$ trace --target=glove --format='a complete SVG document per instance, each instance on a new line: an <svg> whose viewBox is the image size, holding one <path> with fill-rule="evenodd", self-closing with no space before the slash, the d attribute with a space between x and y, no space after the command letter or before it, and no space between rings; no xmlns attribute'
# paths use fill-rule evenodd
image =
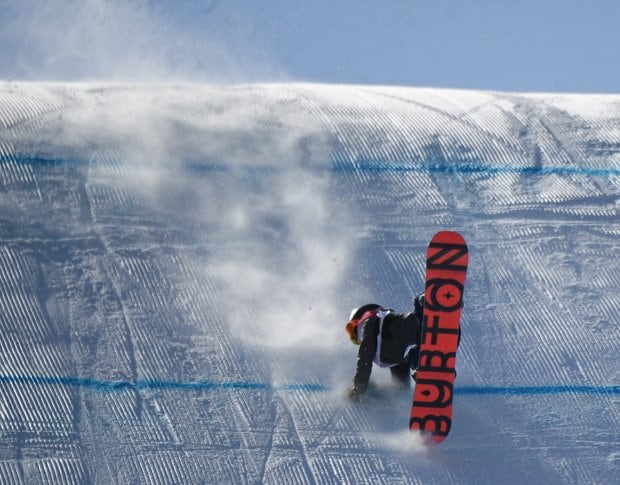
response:
<svg viewBox="0 0 620 485"><path fill-rule="evenodd" d="M354 386L355 387L351 388L348 394L349 399L356 402L361 400L363 396L367 389L363 388Z"/></svg>

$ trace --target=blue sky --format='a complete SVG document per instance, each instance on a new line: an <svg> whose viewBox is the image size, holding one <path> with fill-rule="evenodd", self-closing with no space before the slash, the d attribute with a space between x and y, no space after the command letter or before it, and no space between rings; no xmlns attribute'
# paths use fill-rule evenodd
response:
<svg viewBox="0 0 620 485"><path fill-rule="evenodd" d="M620 2L615 0L392 0L378 1L364 0L316 1L284 0L257 1L247 0L202 1L192 0L90 0L24 1L0 0L0 67L1 79L226 82L296 81L466 88L512 91L592 92L620 93Z"/></svg>

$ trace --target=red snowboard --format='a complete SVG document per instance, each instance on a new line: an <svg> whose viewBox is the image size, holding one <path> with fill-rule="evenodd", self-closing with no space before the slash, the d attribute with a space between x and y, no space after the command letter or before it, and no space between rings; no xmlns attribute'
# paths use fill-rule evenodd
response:
<svg viewBox="0 0 620 485"><path fill-rule="evenodd" d="M420 356L409 426L411 430L419 430L429 437L431 442L440 443L445 439L451 429L453 388L455 377L456 353L460 337L460 322L463 293L468 262L468 250L465 242L461 235L455 232L444 231L436 234L430 242L427 253L425 300L423 318L424 323L420 347Z"/></svg>

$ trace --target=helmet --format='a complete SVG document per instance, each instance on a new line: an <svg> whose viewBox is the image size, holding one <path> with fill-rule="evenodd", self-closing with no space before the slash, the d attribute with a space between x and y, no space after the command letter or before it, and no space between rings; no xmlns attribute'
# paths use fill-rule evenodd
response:
<svg viewBox="0 0 620 485"><path fill-rule="evenodd" d="M352 311L350 315L349 320L357 320L363 316L363 314L369 311L373 311L382 308L380 305L374 304L367 304L353 310Z"/></svg>
<svg viewBox="0 0 620 485"><path fill-rule="evenodd" d="M361 322L360 319L368 312L374 312L382 308L380 305L374 304L367 304L353 310L352 311L349 320L345 327L345 329L350 339L354 344L359 345L360 343L357 337L357 328Z"/></svg>

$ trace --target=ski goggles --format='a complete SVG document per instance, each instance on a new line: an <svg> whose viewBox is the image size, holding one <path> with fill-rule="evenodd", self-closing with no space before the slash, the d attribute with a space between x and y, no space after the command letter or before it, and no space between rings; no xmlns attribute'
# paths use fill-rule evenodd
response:
<svg viewBox="0 0 620 485"><path fill-rule="evenodd" d="M352 343L356 345L360 345L361 341L358 339L357 334L357 330L360 323L359 319L354 319L356 320L351 320L346 324L345 329Z"/></svg>

